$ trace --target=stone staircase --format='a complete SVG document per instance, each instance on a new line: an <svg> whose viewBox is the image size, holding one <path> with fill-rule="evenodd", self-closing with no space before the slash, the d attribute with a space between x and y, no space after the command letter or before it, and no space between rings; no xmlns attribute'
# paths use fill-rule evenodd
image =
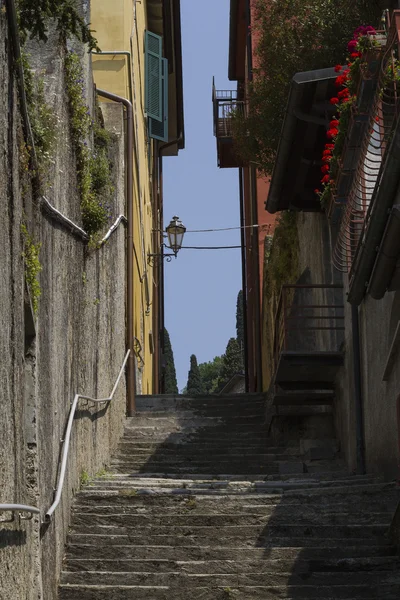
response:
<svg viewBox="0 0 400 600"><path fill-rule="evenodd" d="M289 441L273 441L266 435L263 397L257 395L189 398L166 396L137 398L137 416L127 420L125 432L108 473L95 479L77 495L59 592L59 600L268 600L272 599L377 600L400 599L400 558L388 540L387 531L400 496L399 488L371 477L348 475L338 454L335 440L294 435Z"/></svg>

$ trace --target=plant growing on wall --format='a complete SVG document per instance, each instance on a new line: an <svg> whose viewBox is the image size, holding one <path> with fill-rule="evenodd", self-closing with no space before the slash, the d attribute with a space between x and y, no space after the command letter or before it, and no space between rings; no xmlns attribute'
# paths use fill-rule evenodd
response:
<svg viewBox="0 0 400 600"><path fill-rule="evenodd" d="M22 223L21 230L24 242L24 250L22 254L25 265L25 277L29 290L34 313L36 313L38 309L41 292L40 283L38 277L42 268L39 257L41 243L35 243L33 237L28 232L26 225Z"/></svg>
<svg viewBox="0 0 400 600"><path fill-rule="evenodd" d="M330 123L327 132L327 142L322 153L321 182L321 188L314 191L319 196L322 207L326 206L332 194L338 170L338 162L342 154L352 114L357 111L357 87L361 76L362 70L366 68L366 55L373 50L378 52L380 48L375 40L376 32L372 26L359 26L354 32L353 37L347 45L348 54L345 67L336 64L335 70L338 74L335 82L337 89L336 95L331 98L330 103L336 107L336 114Z"/></svg>
<svg viewBox="0 0 400 600"><path fill-rule="evenodd" d="M46 175L57 135L57 120L54 112L46 100L44 86L44 79L42 73L34 73L30 67L28 54L22 49L21 56L21 64L23 69L26 97L29 116L38 164L39 173L30 173L33 175L38 175L43 179ZM26 147L28 152L32 149Z"/></svg>
<svg viewBox="0 0 400 600"><path fill-rule="evenodd" d="M24 40L28 37L46 42L48 38L48 31L51 21L54 20L57 29L63 40L70 36L74 36L83 42L88 44L89 51L94 50L99 50L96 38L93 36L93 32L80 14L76 0L18 0L18 11L20 31Z"/></svg>
<svg viewBox="0 0 400 600"><path fill-rule="evenodd" d="M78 184L81 198L81 206L83 227L92 237L107 224L110 216L110 209L107 196L111 190L109 162L107 151L107 137L100 130L99 124L92 124L90 112L85 100L83 81L83 73L80 58L76 53L68 52L65 59L66 85L70 105L71 131L72 139L76 155L78 180ZM94 128L94 151L92 152L89 146L89 141Z"/></svg>
<svg viewBox="0 0 400 600"><path fill-rule="evenodd" d="M298 72L331 66L344 60L346 43L356 26L361 22L377 20L380 16L379 6L365 0L308 0L279 0L279 2L267 2L263 0L255 0L256 16L249 35L254 32L258 40L254 59L253 80L249 85L248 94L248 104L246 114L238 112L232 114L233 128L236 152L245 161L253 162L266 175L272 174L283 122L291 79Z"/></svg>

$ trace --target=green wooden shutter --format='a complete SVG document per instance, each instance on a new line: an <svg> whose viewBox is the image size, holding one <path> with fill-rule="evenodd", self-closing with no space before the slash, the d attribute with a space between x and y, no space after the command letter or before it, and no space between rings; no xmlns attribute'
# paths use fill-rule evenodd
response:
<svg viewBox="0 0 400 600"><path fill-rule="evenodd" d="M162 38L156 34L146 31L145 34L145 108L147 116L157 121L162 121L163 104L162 91Z"/></svg>
<svg viewBox="0 0 400 600"><path fill-rule="evenodd" d="M163 104L162 121L154 120L151 116L149 119L149 133L150 137L158 140L168 142L168 61L165 57L162 60L162 94Z"/></svg>

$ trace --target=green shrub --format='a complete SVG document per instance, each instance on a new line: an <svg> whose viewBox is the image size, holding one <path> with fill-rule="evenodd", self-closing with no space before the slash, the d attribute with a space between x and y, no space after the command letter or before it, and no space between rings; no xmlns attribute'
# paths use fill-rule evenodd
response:
<svg viewBox="0 0 400 600"><path fill-rule="evenodd" d="M28 55L23 50L21 53L21 62L23 69L28 112L30 122L34 141L39 170L38 176L45 177L45 173L48 168L57 135L57 120L54 111L46 101L43 74L35 74L30 67Z"/></svg>
<svg viewBox="0 0 400 600"><path fill-rule="evenodd" d="M354 29L363 22L376 23L380 15L380 11L376 5L365 0L307 0L282 0L271 2L256 0L255 5L256 13L252 28L258 36L253 68L254 80L249 84L247 115L238 111L233 114L233 127L236 153L244 160L255 163L266 176L272 174L286 108L291 79L298 72L333 66L345 60L347 43L352 37Z"/></svg>
<svg viewBox="0 0 400 600"><path fill-rule="evenodd" d="M66 83L70 106L71 122L71 133L77 160L78 183L81 200L81 206L83 227L91 237L101 230L108 223L110 212L108 201L108 197L112 191L108 153L109 134L102 129L98 124L93 124L84 94L82 65L78 55L72 52L67 54L65 61ZM88 143L93 130L94 152L90 151Z"/></svg>
<svg viewBox="0 0 400 600"><path fill-rule="evenodd" d="M50 22L54 19L56 24L56 28L63 40L73 36L88 44L89 50L99 50L96 39L89 27L79 13L76 0L18 0L18 9L19 23L22 39L30 38L40 40L46 42L48 38L47 34Z"/></svg>
<svg viewBox="0 0 400 600"><path fill-rule="evenodd" d="M24 241L24 250L22 254L25 265L25 277L30 293L32 303L32 307L35 314L38 311L39 299L41 295L41 290L38 278L39 274L42 269L39 257L41 243L34 243L33 237L29 234L25 224L21 224L21 231Z"/></svg>

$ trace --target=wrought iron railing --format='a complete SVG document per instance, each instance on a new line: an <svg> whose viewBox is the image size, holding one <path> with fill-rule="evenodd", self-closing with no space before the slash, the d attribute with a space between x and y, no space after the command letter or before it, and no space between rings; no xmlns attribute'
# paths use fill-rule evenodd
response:
<svg viewBox="0 0 400 600"><path fill-rule="evenodd" d="M218 138L231 138L233 133L232 126L232 117L236 114L244 114L245 101L238 99L238 92L235 90L216 90L214 83L213 84L213 95L214 119L214 135Z"/></svg>
<svg viewBox="0 0 400 600"><path fill-rule="evenodd" d="M274 353L275 371L279 363L280 356L283 351L303 352L314 352L337 351L343 341L344 321L343 286L339 284L299 284L297 285L283 285L279 299L275 322L274 341Z"/></svg>
<svg viewBox="0 0 400 600"><path fill-rule="evenodd" d="M397 124L400 112L399 94L400 90L399 80L400 74L398 66L399 42L398 28L400 21L400 11L394 11L392 17L386 45L380 53L374 57L378 64L376 76L377 83L370 107L364 119L366 123L363 134L359 142L359 151L358 158L347 199L343 207L339 231L333 254L333 262L336 268L344 273L350 271L362 237L364 229L368 226L368 220L374 200L375 193L378 188L394 129ZM360 87L366 83L370 75L366 69L360 81Z"/></svg>

